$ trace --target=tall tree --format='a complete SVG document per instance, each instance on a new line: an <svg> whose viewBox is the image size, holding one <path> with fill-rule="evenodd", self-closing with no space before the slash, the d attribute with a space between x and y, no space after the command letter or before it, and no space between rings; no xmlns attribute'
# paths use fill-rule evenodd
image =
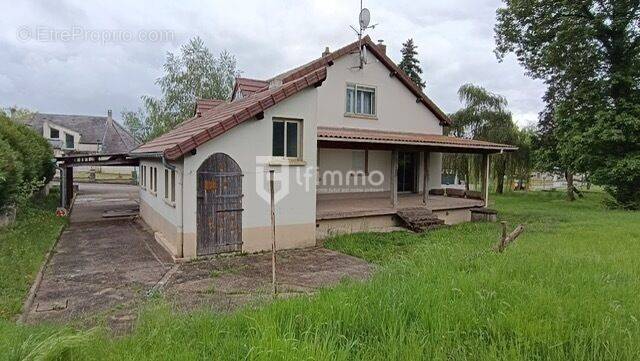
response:
<svg viewBox="0 0 640 361"><path fill-rule="evenodd" d="M458 95L464 107L450 115L455 124L448 130L449 134L460 137L510 144L515 144L518 140L518 129L512 119L511 113L507 109L507 100L502 96L493 93L479 86L471 84L465 84L459 88ZM445 158L445 167L453 169L459 174L463 175L468 185L471 180L471 175L480 169L477 157L472 158L467 155L451 155ZM494 158L494 176L496 180L496 192L503 193L505 176L511 172L511 155L502 155Z"/></svg>
<svg viewBox="0 0 640 361"><path fill-rule="evenodd" d="M496 54L500 60L513 51L530 76L544 80L549 88L546 97L548 111L553 122L550 134L557 145L548 153L557 157L568 172L588 172L591 181L604 186L615 199L618 206L640 210L640 106L640 0L588 0L566 1L542 0L505 0L505 8L498 9L496 29Z"/></svg>
<svg viewBox="0 0 640 361"><path fill-rule="evenodd" d="M153 138L171 129L186 119L192 117L197 98L218 99L229 100L233 87L234 79L238 74L235 57L224 51L216 58L206 46L201 38L195 37L181 47L180 54L168 53L164 66L164 75L156 80L162 94L160 98L149 96L142 96L143 107L135 111L123 111L122 116L127 127L138 139L145 140Z"/></svg>
<svg viewBox="0 0 640 361"><path fill-rule="evenodd" d="M423 72L420 66L420 62L417 58L417 47L414 43L413 39L409 39L403 44L403 48L401 49L402 59L398 65L413 81L420 89L424 89L426 83L422 80L421 75Z"/></svg>

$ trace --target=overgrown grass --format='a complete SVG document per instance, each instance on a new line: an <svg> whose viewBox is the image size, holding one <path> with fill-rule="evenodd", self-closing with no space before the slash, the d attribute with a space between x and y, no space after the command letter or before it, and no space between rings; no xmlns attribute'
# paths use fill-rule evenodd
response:
<svg viewBox="0 0 640 361"><path fill-rule="evenodd" d="M0 229L0 319L10 319L20 313L22 304L34 278L40 268L45 255L57 238L66 220L55 216L56 207L59 197L58 192L52 192L45 199L33 201L30 205L19 209L16 221L13 225Z"/></svg>
<svg viewBox="0 0 640 361"><path fill-rule="evenodd" d="M63 359L136 359L154 360L239 359L291 360L296 359L357 359L380 360L411 359L457 360L636 360L640 358L640 213L603 210L601 194L591 193L584 199L571 204L564 202L560 193L508 194L495 198L502 217L513 227L518 223L526 223L526 232L503 254L495 254L489 247L498 239L500 232L498 224L480 223L466 224L421 235L400 232L382 235L363 234L343 236L328 242L329 247L368 259L380 265L378 273L367 283L347 282L314 296L279 301L259 309L245 309L232 314L220 315L202 311L188 314L175 314L162 300L153 302L142 313L136 329L132 334L121 338L112 338L105 332L87 334L47 327L31 328L0 324L0 354L9 355L9 359L22 359L35 349L31 356L53 356Z"/></svg>

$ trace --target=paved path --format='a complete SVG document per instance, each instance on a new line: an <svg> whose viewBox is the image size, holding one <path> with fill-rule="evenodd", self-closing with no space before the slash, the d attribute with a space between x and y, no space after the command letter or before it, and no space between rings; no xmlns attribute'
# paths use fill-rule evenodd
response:
<svg viewBox="0 0 640 361"><path fill-rule="evenodd" d="M137 190L134 186L82 184L71 215L70 226L64 231L48 265L32 306L26 316L26 322L33 323L47 321L66 322L71 320L90 325L97 323L106 318L108 325L116 331L125 331L134 324L137 307L146 299L147 293L162 280L162 291L178 310L187 310L204 307L217 311L230 311L240 306L271 301L271 257L269 253L227 257L216 257L183 264L175 267L168 253L154 240L152 235L142 222L131 219L109 219L102 217L103 212L135 208L137 204ZM368 278L374 268L363 260L321 248L301 249L278 252L278 287L280 298L314 293L317 289L334 285L346 277L360 280Z"/></svg>
<svg viewBox="0 0 640 361"><path fill-rule="evenodd" d="M114 185L80 184L80 189L71 215L70 226L64 231L47 267L32 306L27 315L27 322L33 323L43 321L66 321L98 314L107 314L110 323L130 323L133 306L145 297L147 291L153 287L173 265L170 257L141 224L132 219L107 219L102 217L103 212L124 209L134 209L137 205L137 187L128 185Z"/></svg>

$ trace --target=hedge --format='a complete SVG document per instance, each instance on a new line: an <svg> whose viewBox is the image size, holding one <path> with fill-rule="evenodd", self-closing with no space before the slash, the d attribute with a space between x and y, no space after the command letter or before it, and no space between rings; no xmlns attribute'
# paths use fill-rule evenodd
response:
<svg viewBox="0 0 640 361"><path fill-rule="evenodd" d="M27 126L10 120L6 115L0 112L0 209L15 202L22 186L41 181L47 182L51 180L55 172L53 160L53 152L48 142L39 134Z"/></svg>

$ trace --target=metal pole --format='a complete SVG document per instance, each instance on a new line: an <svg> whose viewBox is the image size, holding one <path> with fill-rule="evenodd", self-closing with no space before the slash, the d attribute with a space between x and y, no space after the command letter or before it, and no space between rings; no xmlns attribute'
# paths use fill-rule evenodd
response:
<svg viewBox="0 0 640 361"><path fill-rule="evenodd" d="M270 194L270 204L271 220L272 242L272 289L273 297L276 297L277 292L276 281L276 238L275 215L274 187L274 170L269 170Z"/></svg>

